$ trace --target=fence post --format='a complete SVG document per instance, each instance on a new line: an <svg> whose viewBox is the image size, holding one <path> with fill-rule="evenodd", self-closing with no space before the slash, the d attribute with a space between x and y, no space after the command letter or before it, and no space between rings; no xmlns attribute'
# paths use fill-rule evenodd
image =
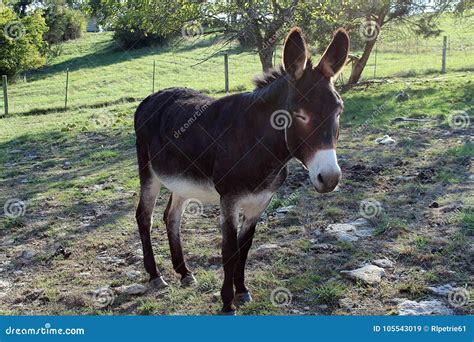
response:
<svg viewBox="0 0 474 342"><path fill-rule="evenodd" d="M154 93L155 85L155 59L153 62L153 79L152 83L153 81L152 86L152 94Z"/></svg>
<svg viewBox="0 0 474 342"><path fill-rule="evenodd" d="M377 60L378 48L378 43L376 40L375 47L375 52L374 69L374 73L373 77L375 80L376 76Z"/></svg>
<svg viewBox="0 0 474 342"><path fill-rule="evenodd" d="M69 68L67 68L66 73L66 80L65 97L65 103L64 107L66 111L67 110L68 94L68 89L69 73Z"/></svg>
<svg viewBox="0 0 474 342"><path fill-rule="evenodd" d="M446 61L447 43L447 36L444 36L443 39L442 57L442 64L441 73L446 73Z"/></svg>
<svg viewBox="0 0 474 342"><path fill-rule="evenodd" d="M9 115L8 114L8 88L7 77L8 76L4 75L2 77L3 90L4 104L4 108L5 116Z"/></svg>
<svg viewBox="0 0 474 342"><path fill-rule="evenodd" d="M229 83L228 66L228 55L226 52L224 55L225 77L225 89L226 93L229 93Z"/></svg>

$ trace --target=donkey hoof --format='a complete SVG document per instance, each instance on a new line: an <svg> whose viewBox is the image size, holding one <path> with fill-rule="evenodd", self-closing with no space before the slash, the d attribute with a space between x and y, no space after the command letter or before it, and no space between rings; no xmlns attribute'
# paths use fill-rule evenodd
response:
<svg viewBox="0 0 474 342"><path fill-rule="evenodd" d="M250 292L245 292L241 293L236 293L234 297L234 303L237 305L243 305L243 304L252 302L252 300L253 300L251 295Z"/></svg>
<svg viewBox="0 0 474 342"><path fill-rule="evenodd" d="M167 287L168 285L164 280L162 276L155 278L151 280L150 281L149 283L150 287L157 289L161 289Z"/></svg>
<svg viewBox="0 0 474 342"><path fill-rule="evenodd" d="M238 315L236 314L236 310L234 307L233 309L224 311L223 309L220 313L220 315L229 316L234 316Z"/></svg>
<svg viewBox="0 0 474 342"><path fill-rule="evenodd" d="M185 287L190 286L197 284L197 281L193 274L187 274L186 276L181 279L181 286Z"/></svg>

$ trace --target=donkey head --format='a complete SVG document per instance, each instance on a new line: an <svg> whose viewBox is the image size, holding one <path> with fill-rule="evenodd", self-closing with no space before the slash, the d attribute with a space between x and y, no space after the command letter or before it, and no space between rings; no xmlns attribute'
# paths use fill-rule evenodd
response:
<svg viewBox="0 0 474 342"><path fill-rule="evenodd" d="M342 69L347 59L349 48L349 36L342 28L336 31L332 41L326 50L317 66L313 67L301 30L293 27L286 39L283 54L283 65L288 76L289 87L286 103L286 109L292 116L291 124L285 129L287 145L293 157L297 158L308 168L310 178L317 191L322 193L334 190L341 177L341 170L338 164L336 154L336 146L339 134L339 118L343 109L342 99L334 87L333 81Z"/></svg>

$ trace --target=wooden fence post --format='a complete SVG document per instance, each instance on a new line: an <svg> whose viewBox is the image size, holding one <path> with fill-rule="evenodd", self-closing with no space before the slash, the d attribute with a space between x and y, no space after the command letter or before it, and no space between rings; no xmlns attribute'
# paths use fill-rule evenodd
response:
<svg viewBox="0 0 474 342"><path fill-rule="evenodd" d="M226 52L224 55L225 77L225 89L226 93L229 93L229 83L228 66L228 55Z"/></svg>
<svg viewBox="0 0 474 342"><path fill-rule="evenodd" d="M68 90L69 74L69 68L67 68L66 73L66 80L65 97L65 103L64 107L66 111L67 110L68 94Z"/></svg>
<svg viewBox="0 0 474 342"><path fill-rule="evenodd" d="M154 92L155 88L155 59L153 62L153 78L152 83L153 81L152 86L152 95L155 91Z"/></svg>
<svg viewBox="0 0 474 342"><path fill-rule="evenodd" d="M443 39L442 57L442 64L441 73L446 73L446 61L447 43L447 36L444 36Z"/></svg>
<svg viewBox="0 0 474 342"><path fill-rule="evenodd" d="M8 82L7 77L8 76L4 75L2 77L3 90L4 104L4 111L6 117L8 114Z"/></svg>

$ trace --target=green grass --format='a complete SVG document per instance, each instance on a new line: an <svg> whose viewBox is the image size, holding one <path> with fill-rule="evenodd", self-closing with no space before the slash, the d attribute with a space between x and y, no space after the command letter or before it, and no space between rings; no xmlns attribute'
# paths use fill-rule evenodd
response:
<svg viewBox="0 0 474 342"><path fill-rule="evenodd" d="M109 33L86 34L82 39L64 44L64 53L49 66L27 76L27 83L20 81L10 86L12 115L0 119L0 205L8 198L19 198L27 202L26 214L18 218L0 217L0 238L15 239L11 254L26 248L38 249L38 258L32 261L35 269L25 286L43 288L52 301L38 308L37 314L215 314L220 308L219 290L222 283L222 270L210 266L220 265L220 238L217 210L206 211L207 218L194 219L185 215L182 235L185 255L199 282L195 288L182 288L172 268L165 228L161 219L168 197L167 190L163 189L157 203L152 238L157 263L170 285L168 290L127 298L120 295L112 306L99 310L91 304L87 291L106 285L118 286L131 283L124 271L131 269L141 270L143 276L135 282L145 283L147 276L141 262L112 267L95 259L100 251L128 259L140 247L134 216L139 186L134 147L133 114L139 100L150 94L152 62L156 60L158 69L155 89L172 86L189 86L217 96L223 96L223 56L219 55L193 68L192 64L210 55L220 45L212 45L212 36L190 46L142 49L125 53L115 49ZM395 54L386 71L392 78L387 83L358 86L342 94L345 102L338 152L344 175L339 192L319 195L300 178L291 178L298 172L306 177L306 172L290 168L289 184L297 184L298 190L287 189L278 191L266 213L291 205L296 207L282 219L270 217L265 223L259 223L246 274L254 302L239 308L241 314L282 314L309 306L308 314L323 313L347 314L339 305L340 299L354 297L366 303L372 296L371 288L343 281L339 272L383 256L396 260L395 280L421 262L429 273L444 275L436 266L460 269L449 281L466 279L465 255L473 234L473 213L465 182L473 153L472 144L465 142L466 131L450 129L448 118L453 111L471 112L474 77L470 72L449 70L447 75L423 74L423 68L437 62L429 52L423 54L430 62L421 63L416 56L380 50L379 59ZM359 217L359 202L373 197L382 203L383 211L370 221L379 235L353 242L336 241L315 234L333 222L348 222ZM254 52L241 52L234 45L230 51L231 91L252 89L251 79L261 68ZM387 296L402 293L413 298L423 298L426 286L436 279L415 280L420 273L407 276L386 290ZM463 209L427 222L428 205L435 200L444 203L462 200L465 205ZM415 173L424 167L434 167L433 182L397 182L395 176ZM294 296L292 305L280 307L271 303L271 292L278 287L286 287ZM74 252L70 260L48 259L48 246L59 244ZM62 110L65 67L70 67L70 85L69 110ZM356 176L348 170L355 164L366 166L383 165L382 171ZM392 148L375 145L374 139L386 133L394 136L399 144ZM255 246L276 242L282 248L267 255L256 255ZM431 120L426 124L392 123L398 117L423 117ZM394 73L413 68L423 75L417 77L395 77ZM325 251L314 251L314 243L334 244L335 248ZM411 96L407 102L396 102L396 96L402 89ZM446 247L439 253L430 253L434 244ZM460 69L473 62L468 55ZM77 276L82 272L93 273L90 277ZM11 312L7 303L3 314ZM447 243L438 242L446 237Z"/></svg>

